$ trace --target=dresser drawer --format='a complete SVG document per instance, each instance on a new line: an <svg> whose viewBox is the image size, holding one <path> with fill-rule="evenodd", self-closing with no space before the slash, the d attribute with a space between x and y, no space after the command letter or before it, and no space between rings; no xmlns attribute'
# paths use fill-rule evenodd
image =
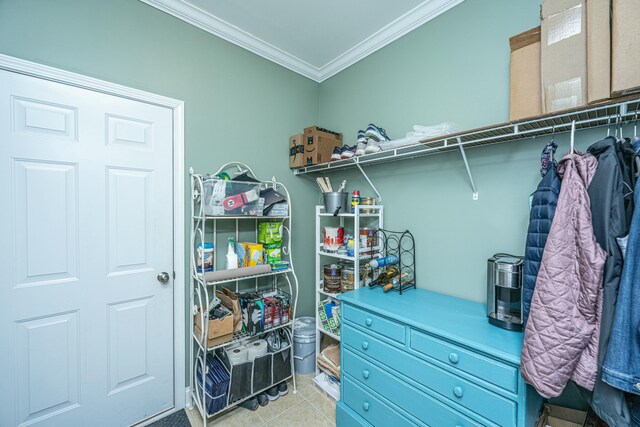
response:
<svg viewBox="0 0 640 427"><path fill-rule="evenodd" d="M342 355L341 364L342 372L350 375L366 386L384 396L393 403L427 424L433 426L443 427L448 426L452 427L473 426L479 427L483 425L460 414L450 407L412 387L398 379L387 371L370 362L365 360L351 351L345 348Z"/></svg>
<svg viewBox="0 0 640 427"><path fill-rule="evenodd" d="M341 400L336 403L336 427L369 427L372 425L368 423L362 418L358 415L351 409L345 405Z"/></svg>
<svg viewBox="0 0 640 427"><path fill-rule="evenodd" d="M496 385L506 390L517 393L519 372L517 368L480 355L425 333L414 330L411 330L410 337L410 347L418 352Z"/></svg>
<svg viewBox="0 0 640 427"><path fill-rule="evenodd" d="M364 328L401 343L405 343L405 329L404 325L370 312L356 308L347 304L343 304L342 311L342 318Z"/></svg>
<svg viewBox="0 0 640 427"><path fill-rule="evenodd" d="M450 400L455 402L503 427L516 426L516 415L517 407L516 403L446 371L381 341L365 334L348 325L342 324L342 344L358 353L379 361Z"/></svg>
<svg viewBox="0 0 640 427"><path fill-rule="evenodd" d="M342 376L344 395L341 397L345 404L369 423L375 427L388 427L415 426L416 424L410 421L388 405L359 386L347 376Z"/></svg>

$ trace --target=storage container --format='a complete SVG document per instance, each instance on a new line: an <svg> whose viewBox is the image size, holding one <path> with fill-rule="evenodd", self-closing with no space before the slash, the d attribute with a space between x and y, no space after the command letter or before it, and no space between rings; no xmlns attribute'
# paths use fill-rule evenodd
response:
<svg viewBox="0 0 640 427"><path fill-rule="evenodd" d="M314 373L315 368L315 346L316 340L315 317L300 317L295 319L293 336L294 350L294 357L295 373L303 375Z"/></svg>
<svg viewBox="0 0 640 427"><path fill-rule="evenodd" d="M203 180L203 189L202 204L204 214L210 216L243 215L262 216L264 205L264 199L260 198L260 193L262 184L257 182L227 180L223 180L218 178L211 178Z"/></svg>

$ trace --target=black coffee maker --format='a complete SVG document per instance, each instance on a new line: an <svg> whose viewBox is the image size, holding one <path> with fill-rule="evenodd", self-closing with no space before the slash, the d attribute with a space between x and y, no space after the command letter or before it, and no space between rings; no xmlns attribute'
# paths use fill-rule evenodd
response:
<svg viewBox="0 0 640 427"><path fill-rule="evenodd" d="M494 325L508 330L517 331L523 331L522 300L522 285L524 257L511 255L503 253L499 253L488 259L487 272L487 314L489 322Z"/></svg>

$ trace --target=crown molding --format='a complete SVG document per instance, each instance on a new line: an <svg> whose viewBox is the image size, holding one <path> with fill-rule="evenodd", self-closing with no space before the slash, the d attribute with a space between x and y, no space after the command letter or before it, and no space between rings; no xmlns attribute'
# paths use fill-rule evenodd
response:
<svg viewBox="0 0 640 427"><path fill-rule="evenodd" d="M149 5L234 44L315 81L320 83L357 62L460 3L465 0L427 0L381 29L377 32L321 67L316 67L215 16L208 12L191 4L186 0L139 0Z"/></svg>
<svg viewBox="0 0 640 427"><path fill-rule="evenodd" d="M307 63L231 24L183 0L139 0L145 3L236 45L318 82L320 76L319 69Z"/></svg>
<svg viewBox="0 0 640 427"><path fill-rule="evenodd" d="M380 30L334 59L320 68L320 83L368 56L443 13L464 1L465 0L427 0L422 3L387 25Z"/></svg>

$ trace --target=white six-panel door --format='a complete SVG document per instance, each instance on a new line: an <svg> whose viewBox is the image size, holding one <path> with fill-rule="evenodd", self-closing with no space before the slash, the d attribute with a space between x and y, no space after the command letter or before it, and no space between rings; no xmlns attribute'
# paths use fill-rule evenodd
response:
<svg viewBox="0 0 640 427"><path fill-rule="evenodd" d="M0 425L75 426L126 426L173 407L173 278L163 285L156 277L162 272L173 273L172 113L170 109L0 70Z"/></svg>

